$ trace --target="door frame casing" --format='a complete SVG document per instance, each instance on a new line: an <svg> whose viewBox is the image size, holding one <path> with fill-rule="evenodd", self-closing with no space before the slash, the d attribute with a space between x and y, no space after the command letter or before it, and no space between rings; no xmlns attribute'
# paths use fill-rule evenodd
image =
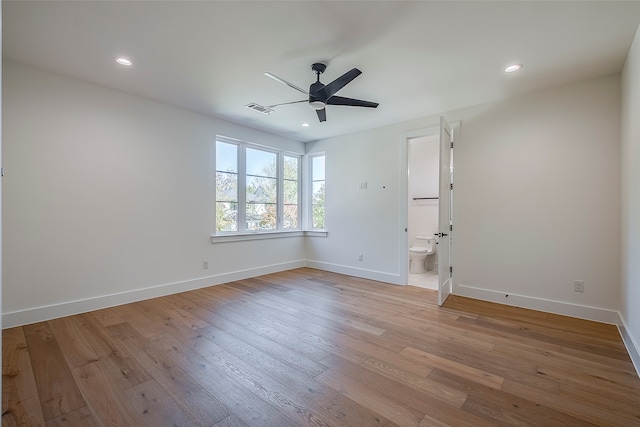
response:
<svg viewBox="0 0 640 427"><path fill-rule="evenodd" d="M408 284L409 263L408 220L409 197L408 190L409 171L408 164L408 154L409 140L421 137L440 135L440 124L417 129L402 133L400 148L400 172L399 211L400 217L398 257L399 273L399 284L404 285ZM460 122L452 122L448 124L458 139L459 135ZM452 238L450 243L451 247L450 251L453 252L454 238Z"/></svg>

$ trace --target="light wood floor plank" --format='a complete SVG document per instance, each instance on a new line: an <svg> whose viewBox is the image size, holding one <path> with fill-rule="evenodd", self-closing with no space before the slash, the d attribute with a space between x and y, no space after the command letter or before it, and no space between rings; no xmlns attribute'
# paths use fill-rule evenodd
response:
<svg viewBox="0 0 640 427"><path fill-rule="evenodd" d="M57 340L70 368L73 368L97 361L99 357L87 339L83 335L81 331L71 317L66 317L57 319L48 322Z"/></svg>
<svg viewBox="0 0 640 427"><path fill-rule="evenodd" d="M28 348L42 410L45 420L51 419L86 406L86 402L80 392L59 345L48 323L42 322L23 327Z"/></svg>
<svg viewBox="0 0 640 427"><path fill-rule="evenodd" d="M128 398L113 379L109 370L104 365L103 360L98 361L80 367L74 368L73 373L78 386L87 400L88 406L94 418L100 421L100 423L109 426L140 426L144 425L144 421L130 403Z"/></svg>
<svg viewBox="0 0 640 427"><path fill-rule="evenodd" d="M640 426L640 381L615 326L452 296L439 308L435 291L408 286L404 287L307 268L300 268L16 328L3 331L3 377L2 426L138 426L285 427L308 426L365 427L613 426Z"/></svg>
<svg viewBox="0 0 640 427"><path fill-rule="evenodd" d="M182 369L159 348L142 336L127 323L109 326L109 330L114 338L126 346L139 363L144 366L158 385L164 388L176 403L180 407L199 425L207 425L221 420L230 415L231 411L203 387L190 375ZM176 340L174 344L181 347L182 343Z"/></svg>
<svg viewBox="0 0 640 427"><path fill-rule="evenodd" d="M423 393L441 400L447 404L461 408L467 398L467 394L456 389L437 383L425 377L431 372L432 368L427 368L424 376L417 375L380 360L373 358L369 358L360 365L368 369Z"/></svg>
<svg viewBox="0 0 640 427"><path fill-rule="evenodd" d="M166 425L180 427L198 426L167 393L160 385L153 380L141 384L126 391L125 394L144 422L146 426L153 427L161 425Z"/></svg>
<svg viewBox="0 0 640 427"><path fill-rule="evenodd" d="M102 426L103 424L95 419L88 407L83 407L74 411L64 414L52 419L48 420L46 424L47 427L87 427Z"/></svg>
<svg viewBox="0 0 640 427"><path fill-rule="evenodd" d="M411 358L433 368L439 368L449 372L454 372L463 377L477 383L486 385L490 387L500 388L504 380L504 378L479 369L474 368L452 360L410 347L408 347L402 350L401 354Z"/></svg>
<svg viewBox="0 0 640 427"><path fill-rule="evenodd" d="M104 368L111 372L110 379L116 383L121 390L126 390L153 379L144 368L122 344L113 339L106 328L96 320L93 313L87 313L79 316L72 316L73 320L78 322L80 326L80 330L87 340L92 346L103 363Z"/></svg>
<svg viewBox="0 0 640 427"><path fill-rule="evenodd" d="M29 355L29 351L22 328L14 328L3 331L2 338L2 426L24 426L28 425L39 426L44 426L45 422Z"/></svg>
<svg viewBox="0 0 640 427"><path fill-rule="evenodd" d="M157 338L154 342L166 349L164 353L186 372L190 373L194 379L210 392L245 423L251 426L259 426L266 427L280 425L290 425L293 421L285 416L275 405L271 405L267 402L242 385L242 380L230 376L227 371L209 359L202 356L189 349L175 345L175 339L168 335ZM162 342L169 340L163 346Z"/></svg>
<svg viewBox="0 0 640 427"><path fill-rule="evenodd" d="M501 389L497 389L437 368L428 375L430 379L465 391L469 395L463 406L464 410L470 413L486 419L498 425L510 426L515 425L533 425L562 427L567 426L592 426L592 423L581 420L561 411L557 411L550 407L528 400L507 392Z"/></svg>
<svg viewBox="0 0 640 427"><path fill-rule="evenodd" d="M353 379L342 375L334 370L330 369L319 375L316 379L368 409L373 412L377 412L391 421L400 426L414 426L418 424L424 416L418 411L404 405L395 399L391 399L377 391L370 388L365 384Z"/></svg>

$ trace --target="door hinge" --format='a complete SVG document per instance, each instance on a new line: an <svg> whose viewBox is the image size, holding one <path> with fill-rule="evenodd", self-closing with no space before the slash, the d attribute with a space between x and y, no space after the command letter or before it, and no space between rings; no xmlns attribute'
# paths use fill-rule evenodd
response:
<svg viewBox="0 0 640 427"><path fill-rule="evenodd" d="M454 143L455 142L451 141L451 149L455 148L454 147Z"/></svg>
<svg viewBox="0 0 640 427"><path fill-rule="evenodd" d="M450 183L450 190L453 190L453 183Z"/></svg>
<svg viewBox="0 0 640 427"><path fill-rule="evenodd" d="M449 226L449 231L453 231L451 230L453 229L451 223Z"/></svg>
<svg viewBox="0 0 640 427"><path fill-rule="evenodd" d="M4 168L0 168L0 177L3 177L4 175Z"/></svg>
<svg viewBox="0 0 640 427"><path fill-rule="evenodd" d="M449 270L449 271L451 275L453 271L453 267L451 266L450 265Z"/></svg>

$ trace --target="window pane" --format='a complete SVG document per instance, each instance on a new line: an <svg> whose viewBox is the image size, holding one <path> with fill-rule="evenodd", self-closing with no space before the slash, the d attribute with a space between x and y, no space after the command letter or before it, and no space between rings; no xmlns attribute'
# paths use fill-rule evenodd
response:
<svg viewBox="0 0 640 427"><path fill-rule="evenodd" d="M325 212L324 205L313 205L312 228L317 229L324 229L325 225Z"/></svg>
<svg viewBox="0 0 640 427"><path fill-rule="evenodd" d="M227 231L238 231L237 222L237 203L223 202L217 202L216 205L216 230L220 232Z"/></svg>
<svg viewBox="0 0 640 427"><path fill-rule="evenodd" d="M312 181L317 181L325 179L325 156L313 156L312 159Z"/></svg>
<svg viewBox="0 0 640 427"><path fill-rule="evenodd" d="M246 199L247 203L276 203L277 197L277 179L251 176L247 176L246 189Z"/></svg>
<svg viewBox="0 0 640 427"><path fill-rule="evenodd" d="M320 181L318 182L314 182L312 186L312 228L317 229L317 228L322 229L325 227L325 181Z"/></svg>
<svg viewBox="0 0 640 427"><path fill-rule="evenodd" d="M296 157L284 156L284 180L293 180L298 181L299 165L299 159Z"/></svg>
<svg viewBox="0 0 640 427"><path fill-rule="evenodd" d="M217 141L216 144L216 170L226 172L237 172L237 158L238 146L234 144L225 143Z"/></svg>
<svg viewBox="0 0 640 427"><path fill-rule="evenodd" d="M216 172L216 201L228 201L237 202L237 181L238 177L237 174L221 172Z"/></svg>
<svg viewBox="0 0 640 427"><path fill-rule="evenodd" d="M319 203L324 204L325 189L325 185L324 181L319 181L321 182L314 182L312 185L313 188L312 201L313 204L317 204Z"/></svg>
<svg viewBox="0 0 640 427"><path fill-rule="evenodd" d="M246 208L246 230L271 230L276 228L276 221L277 209L275 204L247 203Z"/></svg>
<svg viewBox="0 0 640 427"><path fill-rule="evenodd" d="M247 148L246 151L246 171L247 175L252 175L276 178L277 176L277 154L255 149Z"/></svg>
<svg viewBox="0 0 640 427"><path fill-rule="evenodd" d="M298 200L298 181L284 181L284 204L296 204L297 206Z"/></svg>
<svg viewBox="0 0 640 427"><path fill-rule="evenodd" d="M295 229L299 228L298 223L298 205L284 205L283 210L283 229Z"/></svg>

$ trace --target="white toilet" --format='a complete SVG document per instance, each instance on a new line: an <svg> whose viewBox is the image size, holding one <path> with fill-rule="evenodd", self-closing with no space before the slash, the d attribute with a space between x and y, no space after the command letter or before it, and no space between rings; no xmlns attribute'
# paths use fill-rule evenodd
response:
<svg viewBox="0 0 640 427"><path fill-rule="evenodd" d="M429 236L417 235L414 239L413 246L409 249L410 271L412 273L422 273L426 271L425 262L428 256L434 254L436 249L435 241L435 237Z"/></svg>

